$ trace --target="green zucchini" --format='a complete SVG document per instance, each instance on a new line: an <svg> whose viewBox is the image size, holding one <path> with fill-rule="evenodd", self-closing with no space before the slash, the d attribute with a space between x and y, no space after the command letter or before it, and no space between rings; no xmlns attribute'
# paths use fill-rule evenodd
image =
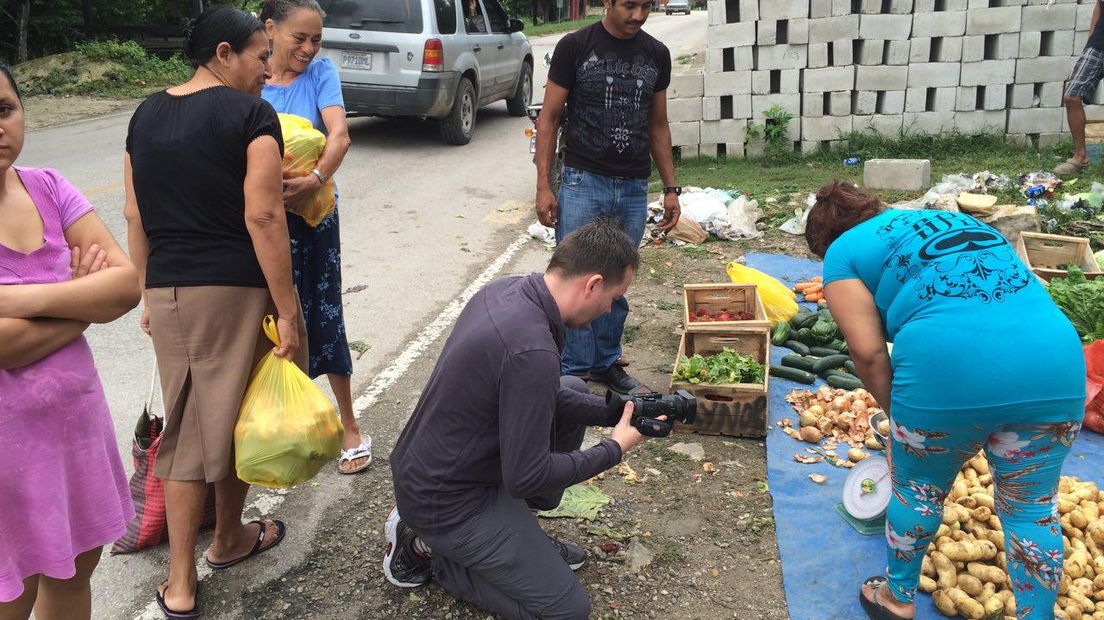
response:
<svg viewBox="0 0 1104 620"><path fill-rule="evenodd" d="M856 377L851 377L844 374L832 374L827 377L826 381L828 385L834 388L849 390L861 389L865 387L861 380Z"/></svg>
<svg viewBox="0 0 1104 620"><path fill-rule="evenodd" d="M817 314L812 312L800 311L794 317L791 321L791 326L799 330L803 328L811 328L813 324L817 321Z"/></svg>
<svg viewBox="0 0 1104 620"><path fill-rule="evenodd" d="M810 347L810 355L817 357L826 357L840 354L838 350L832 348L824 347Z"/></svg>
<svg viewBox="0 0 1104 620"><path fill-rule="evenodd" d="M782 345L790 338L792 330L790 324L784 321L780 321L773 329L772 334L772 343L775 345Z"/></svg>
<svg viewBox="0 0 1104 620"><path fill-rule="evenodd" d="M817 378L812 373L796 368L772 365L769 369L770 376L788 380L799 383L810 385L814 383Z"/></svg>
<svg viewBox="0 0 1104 620"><path fill-rule="evenodd" d="M852 360L848 360L848 361L844 363L844 368L851 374L857 376L857 371L854 363Z"/></svg>
<svg viewBox="0 0 1104 620"><path fill-rule="evenodd" d="M810 328L804 327L796 331L796 335L791 336L798 341L810 346L814 346L820 343L819 342Z"/></svg>
<svg viewBox="0 0 1104 620"><path fill-rule="evenodd" d="M795 353L786 355L781 358L781 365L786 367L795 368L809 372L812 372L815 359L806 358L806 357Z"/></svg>
<svg viewBox="0 0 1104 620"><path fill-rule="evenodd" d="M842 340L837 338L830 342L824 347L832 349L839 353L845 352L846 348L846 343Z"/></svg>
<svg viewBox="0 0 1104 620"><path fill-rule="evenodd" d="M811 352L808 346L796 340L790 340L785 342L783 346L795 352L802 355L807 355Z"/></svg>
<svg viewBox="0 0 1104 620"><path fill-rule="evenodd" d="M813 371L818 374L824 373L825 371L842 367L850 358L845 355L840 354L832 356L823 357L815 362Z"/></svg>
<svg viewBox="0 0 1104 620"><path fill-rule="evenodd" d="M826 308L818 310L816 314L818 318L823 320L830 321L834 322L831 312Z"/></svg>

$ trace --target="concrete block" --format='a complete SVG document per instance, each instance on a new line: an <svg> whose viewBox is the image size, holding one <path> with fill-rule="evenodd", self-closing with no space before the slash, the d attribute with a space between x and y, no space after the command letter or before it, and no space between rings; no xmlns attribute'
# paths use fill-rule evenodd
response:
<svg viewBox="0 0 1104 620"><path fill-rule="evenodd" d="M986 87L983 93L983 109L987 111L995 111L1007 109L1007 97L1009 88L1003 84L999 86L992 86Z"/></svg>
<svg viewBox="0 0 1104 620"><path fill-rule="evenodd" d="M708 22L709 26L714 26L726 24L726 9L724 0L708 0L707 4Z"/></svg>
<svg viewBox="0 0 1104 620"><path fill-rule="evenodd" d="M820 43L818 44L810 44L808 47L808 68L812 69L821 68L829 66L828 55L829 43Z"/></svg>
<svg viewBox="0 0 1104 620"><path fill-rule="evenodd" d="M1035 58L1040 55L1042 32L1034 31L1025 31L1020 33L1019 40L1018 58Z"/></svg>
<svg viewBox="0 0 1104 620"><path fill-rule="evenodd" d="M1006 124L1006 111L988 111L980 110L972 112L962 112L955 114L953 128L965 134L1004 133Z"/></svg>
<svg viewBox="0 0 1104 620"><path fill-rule="evenodd" d="M1086 104L1084 107L1087 121L1092 122L1097 122L1104 121L1104 106L1100 105Z"/></svg>
<svg viewBox="0 0 1104 620"><path fill-rule="evenodd" d="M716 159L718 156L718 144L704 144L704 143L698 146L698 158L709 158Z"/></svg>
<svg viewBox="0 0 1104 620"><path fill-rule="evenodd" d="M774 46L777 42L777 22L764 20L756 23L757 33L755 40L756 45L761 46Z"/></svg>
<svg viewBox="0 0 1104 620"><path fill-rule="evenodd" d="M704 76L699 70L684 74L673 74L667 92L667 97L670 99L702 97L704 93Z"/></svg>
<svg viewBox="0 0 1104 620"><path fill-rule="evenodd" d="M953 128L955 113L952 111L948 112L935 112L905 113L904 118L904 124L906 131L913 133L926 134L939 134L949 131Z"/></svg>
<svg viewBox="0 0 1104 620"><path fill-rule="evenodd" d="M766 111L776 105L780 106L796 118L800 116L801 96L797 94L775 94L771 95L752 95L752 117L758 121L762 120ZM799 134L791 132L791 136L795 136Z"/></svg>
<svg viewBox="0 0 1104 620"><path fill-rule="evenodd" d="M1074 50L1082 50L1086 47L1089 36L1089 32L1076 32L1074 40Z"/></svg>
<svg viewBox="0 0 1104 620"><path fill-rule="evenodd" d="M899 115L904 112L906 95L906 90L900 90L898 91L888 91L880 93L881 101L880 107L876 111L877 114Z"/></svg>
<svg viewBox="0 0 1104 620"><path fill-rule="evenodd" d="M851 0L832 0L832 16L838 16L847 15L852 13L851 6Z"/></svg>
<svg viewBox="0 0 1104 620"><path fill-rule="evenodd" d="M1040 55L1051 56L1070 56L1074 55L1075 32L1069 31L1052 31L1048 36L1044 34L1040 52Z"/></svg>
<svg viewBox="0 0 1104 620"><path fill-rule="evenodd" d="M931 179L931 160L885 159L872 159L865 162L863 174L863 184L868 189L889 189L907 191L917 191L929 189Z"/></svg>
<svg viewBox="0 0 1104 620"><path fill-rule="evenodd" d="M969 112L977 109L977 95L978 87L972 86L970 87L959 87L957 90L955 112Z"/></svg>
<svg viewBox="0 0 1104 620"><path fill-rule="evenodd" d="M910 37L912 31L913 15L868 15L864 14L860 16L859 36L864 39L899 40L904 40Z"/></svg>
<svg viewBox="0 0 1104 620"><path fill-rule="evenodd" d="M829 96L829 113L833 116L847 116L851 114L852 106L852 95L851 91L845 91L841 92L832 92Z"/></svg>
<svg viewBox="0 0 1104 620"><path fill-rule="evenodd" d="M933 111L938 112L954 112L957 98L957 87L943 87L935 89L935 97Z"/></svg>
<svg viewBox="0 0 1104 620"><path fill-rule="evenodd" d="M1061 133L1066 111L1062 108L1032 108L1028 109L1013 109L1008 111L1008 121L1007 132L1015 134L1028 134Z"/></svg>
<svg viewBox="0 0 1104 620"><path fill-rule="evenodd" d="M859 36L859 15L848 15L843 16L809 20L809 43L827 43L837 41L854 39Z"/></svg>
<svg viewBox="0 0 1104 620"><path fill-rule="evenodd" d="M858 90L883 91L899 90L903 91L908 85L908 77L909 71L907 66L858 66L855 73L854 88Z"/></svg>
<svg viewBox="0 0 1104 620"><path fill-rule="evenodd" d="M752 71L733 71L720 73L706 73L704 80L704 96L720 96L740 94L750 94Z"/></svg>
<svg viewBox="0 0 1104 620"><path fill-rule="evenodd" d="M670 124L670 128L673 146L681 146L696 145L700 143L700 122L675 122Z"/></svg>
<svg viewBox="0 0 1104 620"><path fill-rule="evenodd" d="M707 144L744 143L746 136L747 122L742 120L703 121L700 128L701 144Z"/></svg>
<svg viewBox="0 0 1104 620"><path fill-rule="evenodd" d="M887 41L875 39L860 40L861 44L858 57L854 59L856 64L869 65L878 65L882 64L885 48Z"/></svg>
<svg viewBox="0 0 1104 620"><path fill-rule="evenodd" d="M808 18L810 6L809 0L771 0L760 3L759 12L759 20L771 20L804 18Z"/></svg>
<svg viewBox="0 0 1104 620"><path fill-rule="evenodd" d="M1018 60L1015 78L1015 82L1021 84L1051 81L1058 75L1063 79L1069 75L1073 66L1074 59L1067 57L1040 57Z"/></svg>
<svg viewBox="0 0 1104 620"><path fill-rule="evenodd" d="M738 22L740 23L725 24L717 26L712 26L707 29L707 43L709 48L719 47L724 48L743 46L750 46L756 44L756 24L752 22Z"/></svg>
<svg viewBox="0 0 1104 620"><path fill-rule="evenodd" d="M752 71L752 95L765 94L771 94L771 71Z"/></svg>
<svg viewBox="0 0 1104 620"><path fill-rule="evenodd" d="M758 46L753 48L754 62L754 68L759 70L780 69L803 69L807 67L808 57L808 45L774 45L772 46Z"/></svg>
<svg viewBox="0 0 1104 620"><path fill-rule="evenodd" d="M802 140L801 145L801 153L805 155L812 154L818 152L822 143L817 141Z"/></svg>
<svg viewBox="0 0 1104 620"><path fill-rule="evenodd" d="M914 9L914 0L890 0L889 13L894 14L912 14Z"/></svg>
<svg viewBox="0 0 1104 620"><path fill-rule="evenodd" d="M1021 30L1021 22L1022 8L1018 6L1009 6L1007 7L971 9L967 14L966 35L983 35L1018 32Z"/></svg>
<svg viewBox="0 0 1104 620"><path fill-rule="evenodd" d="M710 121L721 120L721 101L720 97L702 97L702 120Z"/></svg>
<svg viewBox="0 0 1104 620"><path fill-rule="evenodd" d="M668 99L668 120L671 122L688 122L701 121L703 117L703 109L702 98L675 98L673 99Z"/></svg>
<svg viewBox="0 0 1104 620"><path fill-rule="evenodd" d="M895 66L904 66L909 64L910 60L911 41L907 40L886 41L886 51L883 60L886 65Z"/></svg>
<svg viewBox="0 0 1104 620"><path fill-rule="evenodd" d="M759 4L758 0L738 0L738 4L740 12L740 21L755 22L760 20Z"/></svg>
<svg viewBox="0 0 1104 620"><path fill-rule="evenodd" d="M674 145L678 150L680 159L684 160L697 159L700 155L700 145Z"/></svg>
<svg viewBox="0 0 1104 620"><path fill-rule="evenodd" d="M1065 87L1065 82L1049 82L1043 84L1041 88L1039 107L1059 107L1063 106L1063 99Z"/></svg>
<svg viewBox="0 0 1104 620"><path fill-rule="evenodd" d="M985 55L986 47L985 36L964 36L963 42L961 62L975 62L985 60Z"/></svg>
<svg viewBox="0 0 1104 620"><path fill-rule="evenodd" d="M926 63L931 61L931 52L932 38L914 38L910 40L910 44L909 63Z"/></svg>
<svg viewBox="0 0 1104 620"><path fill-rule="evenodd" d="M964 37L947 37L940 39L933 39L933 46L936 46L938 53L935 55L934 62L961 62L962 58L962 49ZM938 46L935 42L938 41ZM1009 35L1014 37L1016 35Z"/></svg>
<svg viewBox="0 0 1104 620"><path fill-rule="evenodd" d="M852 96L852 115L870 115L875 113L877 109L877 93L873 91L853 91Z"/></svg>
<svg viewBox="0 0 1104 620"><path fill-rule="evenodd" d="M805 69L804 74L804 90L814 92L830 92L855 89L856 80L856 70L854 66L836 67L817 69Z"/></svg>
<svg viewBox="0 0 1104 620"><path fill-rule="evenodd" d="M828 97L828 93L812 92L805 91L802 95L802 100L801 115L809 117L818 117L826 115L828 106L827 101Z"/></svg>
<svg viewBox="0 0 1104 620"><path fill-rule="evenodd" d="M960 83L963 86L970 86L1008 84L1015 82L1017 61L1013 60L991 60L978 62L962 63Z"/></svg>
<svg viewBox="0 0 1104 620"><path fill-rule="evenodd" d="M1091 23L1091 19L1094 9L1095 2L1082 2L1078 4L1076 22L1076 28L1080 31L1087 31Z"/></svg>
<svg viewBox="0 0 1104 620"><path fill-rule="evenodd" d="M905 112L913 113L924 112L927 108L927 100L928 88L910 88L906 89Z"/></svg>
<svg viewBox="0 0 1104 620"><path fill-rule="evenodd" d="M725 155L726 158L730 159L745 158L745 143L733 143L731 144L726 144Z"/></svg>
<svg viewBox="0 0 1104 620"><path fill-rule="evenodd" d="M913 16L912 37L959 37L965 35L967 13L963 11L943 11L928 13L918 13Z"/></svg>
<svg viewBox="0 0 1104 620"><path fill-rule="evenodd" d="M1027 6L1022 9L1022 31L1060 31L1067 30L1072 32L1077 24L1078 5L1074 4L1055 4L1051 6Z"/></svg>
<svg viewBox="0 0 1104 620"><path fill-rule="evenodd" d="M960 65L956 63L919 63L909 65L908 88L927 87L958 87L960 78Z"/></svg>
<svg viewBox="0 0 1104 620"><path fill-rule="evenodd" d="M734 63L733 70L739 71L742 70L751 70L755 68L755 47L751 45L741 46L733 48L733 55Z"/></svg>
<svg viewBox="0 0 1104 620"><path fill-rule="evenodd" d="M808 141L815 141L836 140L851 132L853 128L851 116L838 117L834 116L826 116L815 118L803 117L801 126L802 130L801 139Z"/></svg>
<svg viewBox="0 0 1104 620"><path fill-rule="evenodd" d="M810 0L810 18L813 19L832 17L832 0Z"/></svg>
<svg viewBox="0 0 1104 620"><path fill-rule="evenodd" d="M750 118L752 114L752 94L745 94L743 95L735 95L732 97L733 105L733 118Z"/></svg>
<svg viewBox="0 0 1104 620"><path fill-rule="evenodd" d="M707 48L705 51L705 72L710 73L719 73L725 71L724 58L724 50L717 48Z"/></svg>
<svg viewBox="0 0 1104 620"><path fill-rule="evenodd" d="M832 66L846 66L854 64L854 49L851 41L837 41L829 44L831 61Z"/></svg>
<svg viewBox="0 0 1104 620"><path fill-rule="evenodd" d="M789 44L809 44L809 29L810 19L795 19L789 21L788 36Z"/></svg>
<svg viewBox="0 0 1104 620"><path fill-rule="evenodd" d="M902 133L904 116L900 114L896 115L890 115L858 116L853 117L853 130L857 132L868 133L873 133L885 136L895 137Z"/></svg>
<svg viewBox="0 0 1104 620"><path fill-rule="evenodd" d="M879 14L881 11L881 0L859 0L859 12L862 14Z"/></svg>
<svg viewBox="0 0 1104 620"><path fill-rule="evenodd" d="M1036 106L1037 102L1035 101L1034 84L1015 84L1012 88L1011 108L1028 108Z"/></svg>

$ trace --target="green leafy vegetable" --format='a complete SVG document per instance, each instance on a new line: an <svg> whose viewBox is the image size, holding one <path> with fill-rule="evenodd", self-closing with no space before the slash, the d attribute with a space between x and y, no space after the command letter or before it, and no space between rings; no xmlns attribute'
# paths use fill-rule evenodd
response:
<svg viewBox="0 0 1104 620"><path fill-rule="evenodd" d="M740 354L732 349L726 347L719 353L705 357L699 354L690 357L682 356L674 374L675 380L687 381L692 384L704 383L719 384L744 383L763 383L765 367L751 356Z"/></svg>
<svg viewBox="0 0 1104 620"><path fill-rule="evenodd" d="M579 518L593 521L598 518L599 511L610 502L610 497L593 484L577 484L566 489L560 503L555 509L537 512L538 516L548 518Z"/></svg>
<svg viewBox="0 0 1104 620"><path fill-rule="evenodd" d="M1090 343L1104 338L1104 277L1089 281L1079 267L1068 266L1068 278L1055 278L1049 283L1048 290L1054 301L1071 322L1084 342Z"/></svg>

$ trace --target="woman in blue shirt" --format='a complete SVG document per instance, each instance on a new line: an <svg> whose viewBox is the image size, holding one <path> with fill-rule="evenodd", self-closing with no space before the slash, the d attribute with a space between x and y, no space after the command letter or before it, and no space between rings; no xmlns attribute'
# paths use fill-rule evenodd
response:
<svg viewBox="0 0 1104 620"><path fill-rule="evenodd" d="M834 182L821 188L808 219L806 238L812 252L824 257L825 295L834 318L844 333L859 376L890 415L893 493L887 515L888 577L873 577L864 583L859 600L872 619L914 618L913 596L918 585L922 559L941 522L944 501L962 464L983 449L993 474L996 511L1004 528L1007 565L1015 592L1020 618L1052 618L1063 560L1061 532L1054 502L1062 463L1080 428L1085 402L1085 365L1079 337L1044 289L998 231L965 214L930 210L885 210L876 198L853 184ZM894 343L892 359L886 341Z"/></svg>
<svg viewBox="0 0 1104 620"><path fill-rule="evenodd" d="M280 113L294 114L312 122L315 128L327 135L326 144L315 170L309 175L284 180L285 204L312 198L320 187L336 172L351 145L338 72L329 59L314 59L320 48L323 12L316 0L264 0L260 15L272 45L270 64L272 76L263 87L262 96ZM352 474L366 469L371 461L371 436L361 434L353 409L351 391L352 362L343 317L341 290L339 218L337 208L316 227L311 227L298 215L287 213L294 275L307 327L310 357L309 374L312 378L326 374L335 395L345 432L343 448L338 467L341 473Z"/></svg>

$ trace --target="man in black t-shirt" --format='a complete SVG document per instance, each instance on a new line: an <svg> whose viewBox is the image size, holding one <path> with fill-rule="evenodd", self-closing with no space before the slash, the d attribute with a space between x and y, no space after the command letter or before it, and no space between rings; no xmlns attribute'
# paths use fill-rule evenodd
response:
<svg viewBox="0 0 1104 620"><path fill-rule="evenodd" d="M1083 102L1084 98L1092 96L1104 76L1104 28L1101 24L1101 4L1104 0L1097 0L1095 5L1090 24L1091 35L1070 76L1064 100L1067 111L1067 117L1075 149L1073 156L1055 168L1055 173L1061 176L1077 175L1084 171L1089 165L1086 149L1086 118Z"/></svg>
<svg viewBox="0 0 1104 620"><path fill-rule="evenodd" d="M537 182L536 209L542 225L555 226L557 241L588 222L600 217L614 218L635 243L641 242L647 220L648 184L653 159L664 184L664 217L660 225L666 231L674 227L680 215L679 196L682 188L676 187L666 97L671 74L671 58L668 48L641 29L651 10L650 0L606 0L606 14L602 21L567 35L555 47L542 110L537 123ZM617 300L610 313L583 329L566 329L566 343L561 362L561 372L605 383L611 390L627 394L640 385L620 367L621 339L629 305L623 298ZM559 130L565 113L571 120L564 125L565 165L558 197L552 192L549 180Z"/></svg>

